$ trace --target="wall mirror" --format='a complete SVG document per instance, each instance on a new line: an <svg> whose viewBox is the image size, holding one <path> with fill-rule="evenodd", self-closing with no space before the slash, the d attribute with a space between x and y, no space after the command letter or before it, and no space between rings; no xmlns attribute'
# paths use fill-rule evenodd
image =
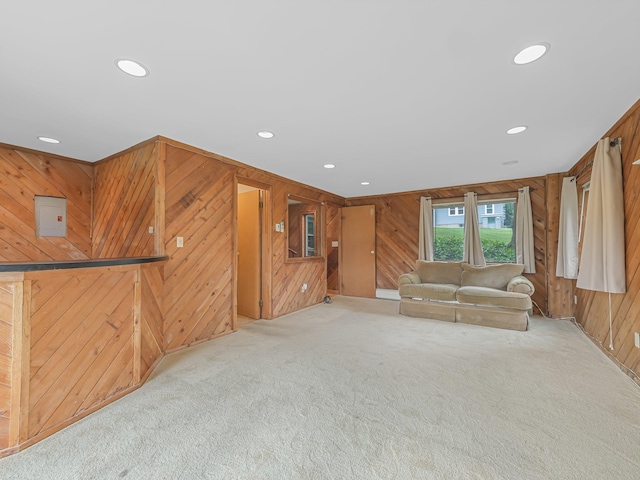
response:
<svg viewBox="0 0 640 480"><path fill-rule="evenodd" d="M322 253L320 248L322 244L321 237L320 213L321 203L302 198L288 193L287 200L287 255L289 259L302 259L316 257L320 257Z"/></svg>

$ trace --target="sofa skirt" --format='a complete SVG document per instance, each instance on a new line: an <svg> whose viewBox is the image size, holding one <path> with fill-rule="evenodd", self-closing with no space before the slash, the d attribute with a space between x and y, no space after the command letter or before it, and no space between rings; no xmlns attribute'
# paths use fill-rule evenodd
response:
<svg viewBox="0 0 640 480"><path fill-rule="evenodd" d="M523 331L528 330L529 316L527 311L495 307L465 304L454 302L443 302L422 300L404 297L400 302L400 314L413 317L471 324L499 328Z"/></svg>

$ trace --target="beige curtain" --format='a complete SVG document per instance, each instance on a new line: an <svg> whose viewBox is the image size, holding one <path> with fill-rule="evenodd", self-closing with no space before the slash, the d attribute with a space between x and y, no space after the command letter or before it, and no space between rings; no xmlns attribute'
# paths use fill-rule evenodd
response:
<svg viewBox="0 0 640 480"><path fill-rule="evenodd" d="M619 144L611 147L609 137L598 142L592 168L589 199L586 216L586 221L577 284L577 288L612 293L626 293L625 268L624 203L621 157Z"/></svg>
<svg viewBox="0 0 640 480"><path fill-rule="evenodd" d="M564 177L561 196L559 230L558 246L556 270L556 276L571 279L577 278L579 260L578 255L579 228L578 219L578 197L575 177Z"/></svg>
<svg viewBox="0 0 640 480"><path fill-rule="evenodd" d="M477 195L471 192L464 195L464 248L463 261L472 265L485 266L486 264L480 239L479 230L477 206Z"/></svg>
<svg viewBox="0 0 640 480"><path fill-rule="evenodd" d="M535 254L531 202L529 192L529 186L518 189L518 198L516 210L516 263L525 264L524 273L535 273Z"/></svg>
<svg viewBox="0 0 640 480"><path fill-rule="evenodd" d="M420 204L419 235L419 244L418 259L420 260L433 261L434 257L433 248L434 241L433 218L432 202L430 197L420 197Z"/></svg>

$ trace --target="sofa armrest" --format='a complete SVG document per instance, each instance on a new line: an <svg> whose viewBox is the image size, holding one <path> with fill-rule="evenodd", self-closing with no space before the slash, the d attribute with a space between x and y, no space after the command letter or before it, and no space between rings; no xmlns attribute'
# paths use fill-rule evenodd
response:
<svg viewBox="0 0 640 480"><path fill-rule="evenodd" d="M413 271L412 272L405 274L399 276L398 281L398 285L399 287L403 285L410 284L419 284L421 283L421 279L417 272Z"/></svg>
<svg viewBox="0 0 640 480"><path fill-rule="evenodd" d="M522 276L516 276L509 281L507 285L507 291L512 292L523 293L532 296L535 291L535 287L526 277Z"/></svg>

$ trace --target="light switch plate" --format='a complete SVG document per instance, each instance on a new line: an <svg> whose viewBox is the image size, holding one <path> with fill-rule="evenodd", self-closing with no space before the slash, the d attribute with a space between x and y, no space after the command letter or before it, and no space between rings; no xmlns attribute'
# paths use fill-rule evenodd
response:
<svg viewBox="0 0 640 480"><path fill-rule="evenodd" d="M640 348L640 333L636 332L635 333L635 346L636 348Z"/></svg>
<svg viewBox="0 0 640 480"><path fill-rule="evenodd" d="M151 234L155 233L154 232L154 228L153 226L149 226L148 228L148 232Z"/></svg>
<svg viewBox="0 0 640 480"><path fill-rule="evenodd" d="M182 248L184 246L183 237L177 237L177 246L178 248Z"/></svg>

